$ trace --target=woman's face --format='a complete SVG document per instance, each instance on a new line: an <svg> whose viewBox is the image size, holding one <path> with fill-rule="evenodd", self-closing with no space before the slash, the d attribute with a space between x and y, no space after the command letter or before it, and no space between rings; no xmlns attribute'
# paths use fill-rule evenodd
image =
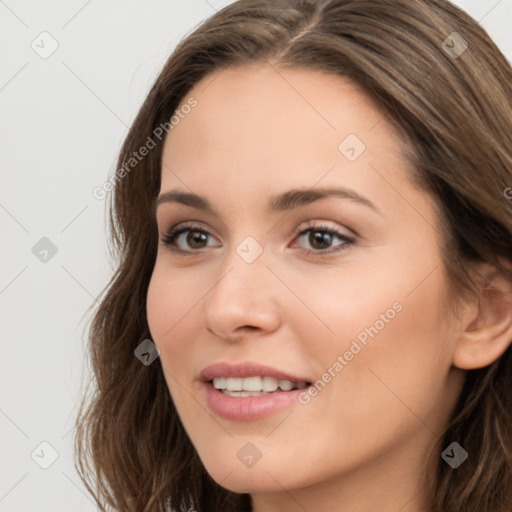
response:
<svg viewBox="0 0 512 512"><path fill-rule="evenodd" d="M407 492L416 486L429 449L447 421L462 385L462 372L451 365L457 327L446 319L446 275L442 264L433 203L429 195L411 186L400 140L380 110L350 80L310 70L286 70L262 65L226 69L202 80L189 93L198 103L170 132L165 143L157 219L161 241L148 293L147 314L153 341L158 347L166 381L182 422L208 472L223 486L234 491L261 494L318 488L336 482L353 482L354 494L364 489L354 482L398 475ZM177 228L183 231L163 243L170 231Z"/></svg>

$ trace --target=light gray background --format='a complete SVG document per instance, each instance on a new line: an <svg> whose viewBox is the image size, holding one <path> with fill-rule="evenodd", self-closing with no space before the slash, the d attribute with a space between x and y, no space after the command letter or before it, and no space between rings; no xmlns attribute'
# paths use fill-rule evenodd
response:
<svg viewBox="0 0 512 512"><path fill-rule="evenodd" d="M3 52L0 64L0 137L2 270L0 280L2 319L0 434L0 512L77 512L97 510L77 476L73 463L73 428L83 369L85 331L89 317L87 310L105 284L111 271L105 245L105 201L93 198L92 189L103 184L114 169L115 158L127 130L156 75L175 45L204 19L231 1L227 0L108 0L38 1L0 0L0 36ZM460 0L455 2L482 23L512 62L512 0ZM57 248L57 254L42 263L31 250L42 237L48 237ZM58 42L58 49L47 58L45 54ZM59 457L46 469L39 467L53 462L54 449Z"/></svg>

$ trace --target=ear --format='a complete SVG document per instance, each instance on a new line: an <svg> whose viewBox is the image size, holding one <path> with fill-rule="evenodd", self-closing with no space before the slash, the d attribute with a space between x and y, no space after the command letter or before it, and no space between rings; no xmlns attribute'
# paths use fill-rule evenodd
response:
<svg viewBox="0 0 512 512"><path fill-rule="evenodd" d="M512 280L506 275L495 267L486 263L479 265L477 270L479 293L472 303L467 304L462 317L462 328L455 346L453 357L453 364L460 369L474 369L486 367L499 358L512 343Z"/></svg>

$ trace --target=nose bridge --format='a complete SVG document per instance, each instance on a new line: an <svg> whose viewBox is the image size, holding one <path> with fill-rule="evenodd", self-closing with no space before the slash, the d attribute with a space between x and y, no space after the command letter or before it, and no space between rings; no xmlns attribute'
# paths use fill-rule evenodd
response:
<svg viewBox="0 0 512 512"><path fill-rule="evenodd" d="M267 267L268 259L262 245L253 236L247 236L224 255L222 263L219 268L218 277L206 299L204 307L205 323L210 330L223 337L227 338L234 334L236 329L240 327L252 326L264 330L271 330L276 328L278 321L276 304L274 295L275 286L271 286L269 281L273 276Z"/></svg>
<svg viewBox="0 0 512 512"><path fill-rule="evenodd" d="M268 271L266 264L268 259L263 247L253 236L246 236L242 241L232 247L225 256L223 261L218 283L213 290L222 288L237 295L247 292L251 294L255 297L259 295L257 290L267 278Z"/></svg>

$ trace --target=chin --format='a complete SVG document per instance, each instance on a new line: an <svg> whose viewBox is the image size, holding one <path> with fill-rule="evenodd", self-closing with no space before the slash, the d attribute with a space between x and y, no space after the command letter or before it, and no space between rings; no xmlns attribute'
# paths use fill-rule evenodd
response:
<svg viewBox="0 0 512 512"><path fill-rule="evenodd" d="M218 449L201 458L204 467L215 482L224 488L237 493L274 492L282 492L283 488L292 489L308 485L314 476L307 473L307 467L292 466L284 454L277 457L268 457L264 455L251 466L243 463L245 453L251 453L249 448L244 452L244 448L240 449L238 445L244 447L248 443L242 440L236 443L236 448ZM240 461L237 456L237 452L240 453Z"/></svg>
<svg viewBox="0 0 512 512"><path fill-rule="evenodd" d="M290 482L279 479L270 475L261 467L258 471L255 467L251 469L232 467L230 473L218 471L219 468L207 468L208 472L215 482L224 488L232 492L240 493L273 492L282 492L283 487L289 488Z"/></svg>

